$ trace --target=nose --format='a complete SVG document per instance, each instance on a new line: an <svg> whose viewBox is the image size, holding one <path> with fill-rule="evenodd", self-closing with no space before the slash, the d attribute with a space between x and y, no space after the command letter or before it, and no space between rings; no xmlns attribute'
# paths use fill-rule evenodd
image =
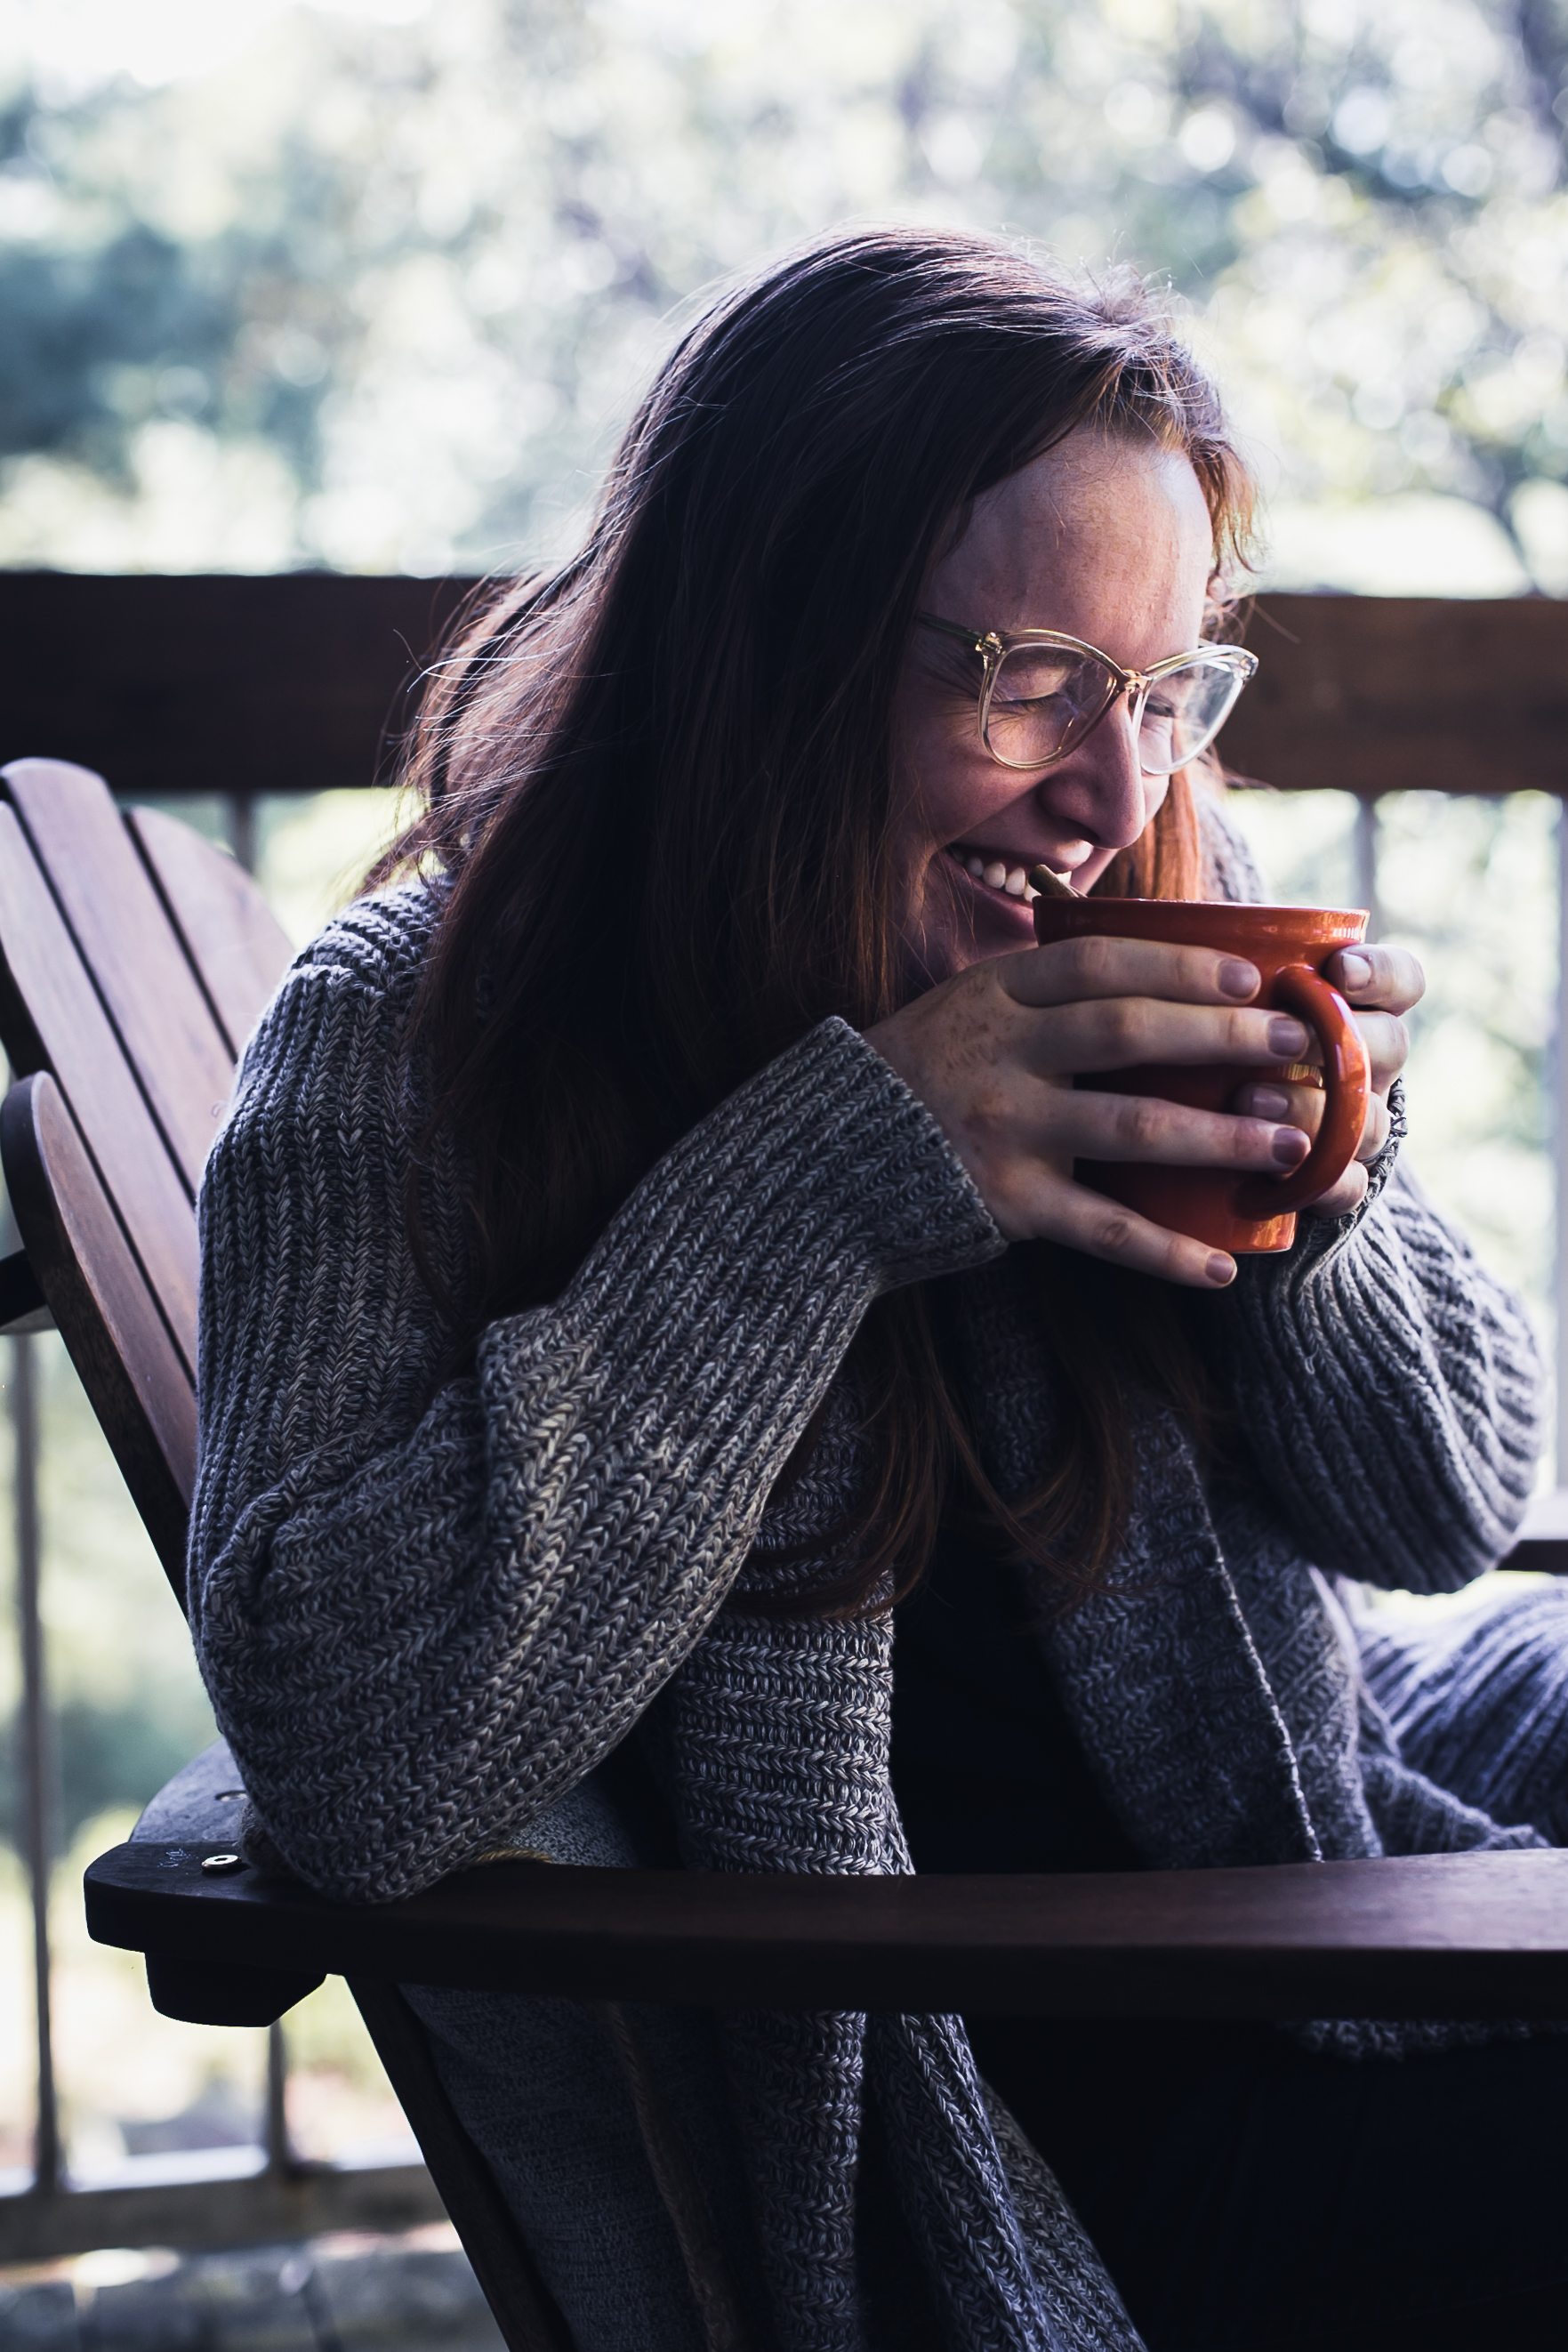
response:
<svg viewBox="0 0 1568 2352"><path fill-rule="evenodd" d="M1163 789L1143 772L1138 754L1137 721L1142 712L1133 698L1124 692L1089 735L1060 767L1041 779L1041 792L1058 823L1067 819L1102 846L1121 849L1138 840L1151 812L1151 792Z"/></svg>

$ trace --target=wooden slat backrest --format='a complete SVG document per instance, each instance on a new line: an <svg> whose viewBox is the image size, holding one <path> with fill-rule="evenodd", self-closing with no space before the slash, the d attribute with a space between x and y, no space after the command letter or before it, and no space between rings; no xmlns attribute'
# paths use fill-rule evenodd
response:
<svg viewBox="0 0 1568 2352"><path fill-rule="evenodd" d="M293 946L244 867L184 824L155 809L131 809L126 813L125 824L212 1007L232 1059L235 1060L293 956Z"/></svg>
<svg viewBox="0 0 1568 2352"><path fill-rule="evenodd" d="M0 772L0 786L18 816L192 1199L230 1085L234 1057L131 835L102 779L85 769L57 761L33 759L14 762Z"/></svg>
<svg viewBox="0 0 1568 2352"><path fill-rule="evenodd" d="M102 1187L117 1211L189 1374L194 1374L198 1244L189 1188L166 1143L13 806L0 804L0 1039L18 1077L49 1070L71 1108Z"/></svg>
<svg viewBox="0 0 1568 2352"><path fill-rule="evenodd" d="M185 1521L194 1469L197 1243L193 1193L232 1085L235 1044L251 1028L291 950L244 871L177 823L145 812L135 824L123 818L99 778L61 762L28 760L0 773L0 1034L18 1078L4 1114L6 1171L30 1268L42 1287L131 1490L182 1601Z"/></svg>
<svg viewBox="0 0 1568 2352"><path fill-rule="evenodd" d="M143 1271L100 1184L79 1129L53 1078L42 1072L12 1087L0 1111L0 1157L23 1243L85 1389L183 1607L184 1542L196 1454L195 1404L191 1369L173 1343Z"/></svg>
<svg viewBox="0 0 1568 2352"><path fill-rule="evenodd" d="M28 1259L182 1602L185 1522L194 1470L197 1241L193 1195L233 1080L234 1047L254 1024L292 950L244 870L175 821L147 812L124 819L99 778L62 762L19 761L0 773L0 1034L17 1077L3 1119L6 1175Z"/></svg>

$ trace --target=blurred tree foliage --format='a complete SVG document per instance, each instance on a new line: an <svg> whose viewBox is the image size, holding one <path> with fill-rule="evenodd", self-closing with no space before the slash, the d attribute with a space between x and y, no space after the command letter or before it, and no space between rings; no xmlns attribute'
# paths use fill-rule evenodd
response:
<svg viewBox="0 0 1568 2352"><path fill-rule="evenodd" d="M1333 577L1304 516L1380 496L1384 535L1400 517L1459 588L1568 590L1568 404L1564 378L1566 0L369 0L221 11L237 26L226 61L165 54L141 76L50 52L47 8L15 16L0 183L0 451L6 455L0 562L257 568L310 562L422 570L507 561L571 531L609 433L686 306L716 278L835 219L894 215L1006 229L1094 268L1117 257L1169 274L1267 464L1286 577ZM1353 581L1379 586L1375 546Z"/></svg>

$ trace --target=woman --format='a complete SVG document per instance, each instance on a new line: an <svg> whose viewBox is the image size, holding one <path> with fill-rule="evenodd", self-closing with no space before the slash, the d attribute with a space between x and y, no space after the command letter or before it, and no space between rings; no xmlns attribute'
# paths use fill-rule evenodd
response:
<svg viewBox="0 0 1568 2352"><path fill-rule="evenodd" d="M1134 674L1214 637L1250 494L1211 388L1134 289L1084 295L988 243L915 231L831 237L728 297L685 338L629 430L583 553L483 605L434 679L412 757L426 808L393 864L431 877L356 907L298 961L256 1037L208 1175L193 1610L205 1676L251 1792L250 1849L340 1896L384 1900L518 1843L566 1858L842 1872L1253 1863L1543 1841L1522 1813L1496 1823L1410 1769L1365 1692L1327 1573L1427 1590L1463 1584L1504 1552L1532 1478L1540 1381L1521 1311L1394 1169L1411 959L1382 948L1339 960L1370 1046L1375 1091L1357 1159L1285 1258L1242 1265L1128 1214L1072 1180L1080 1157L1287 1170L1306 1151L1314 1095L1239 1076L1309 1047L1235 958L1125 942L1035 950L1023 876L1041 861L1084 890L1257 896L1200 765L1221 709L1175 677L1145 702ZM1471 2067L1485 2115L1527 2119L1556 2044L1396 2056L1467 2038L1435 2027L1138 2036L976 2022L989 2088L959 2019L639 2012L629 2031L674 2113L723 2253L689 2274L603 2023L570 2004L413 1990L455 2104L501 2181L583 2347L1118 2346L1154 2345L1249 2345L1562 2278L1539 2179L1507 2177L1511 2255L1422 2268L1452 2221L1367 2257L1354 2210L1327 2226L1343 2084ZM1071 639L1016 766L980 731L976 630ZM1151 1058L1236 1064L1236 1108L1219 1117L1072 1085ZM1418 2174L1405 2206L1430 2205L1430 2130L1390 2141Z"/></svg>

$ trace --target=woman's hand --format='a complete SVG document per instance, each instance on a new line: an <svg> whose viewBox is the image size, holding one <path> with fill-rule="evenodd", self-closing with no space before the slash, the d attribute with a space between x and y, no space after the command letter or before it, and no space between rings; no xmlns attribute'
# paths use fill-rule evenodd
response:
<svg viewBox="0 0 1568 2352"><path fill-rule="evenodd" d="M1367 1046L1371 1066L1372 1092L1358 1153L1337 1183L1312 1203L1307 1213L1320 1218L1336 1218L1355 1209L1366 1192L1366 1165L1385 1146L1391 1127L1386 1095L1407 1058L1410 1039L1403 1017L1424 994L1425 977L1418 961L1406 950L1377 945L1343 950L1324 968L1324 976L1356 1011L1357 1024ZM1311 1085L1270 1081L1244 1086L1234 1099L1235 1109L1259 1118L1287 1121L1314 1136L1322 1116L1322 1091ZM1314 1063L1322 1058L1314 1043L1307 1059Z"/></svg>
<svg viewBox="0 0 1568 2352"><path fill-rule="evenodd" d="M1305 1060L1313 1040L1295 1017L1249 1006L1261 982L1253 964L1214 950L1092 937L990 958L946 981L865 1034L938 1121L1008 1239L1047 1238L1176 1282L1211 1288L1229 1283L1237 1270L1230 1255L1161 1227L1073 1181L1074 1160L1142 1160L1281 1174L1298 1165L1308 1150L1309 1087L1275 1089L1289 1106L1281 1112L1208 1113L1154 1097L1074 1089L1075 1076L1154 1063L1246 1064ZM1375 1046L1375 1059L1391 1049L1392 1035Z"/></svg>

